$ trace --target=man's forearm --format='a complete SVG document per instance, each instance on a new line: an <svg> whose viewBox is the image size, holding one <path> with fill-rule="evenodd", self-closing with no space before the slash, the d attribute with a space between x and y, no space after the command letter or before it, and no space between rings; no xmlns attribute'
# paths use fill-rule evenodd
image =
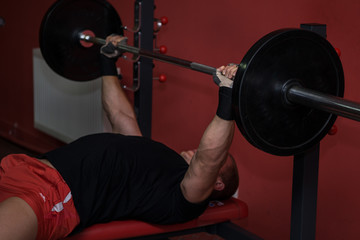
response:
<svg viewBox="0 0 360 240"><path fill-rule="evenodd" d="M233 137L234 133L234 122L222 119L217 116L215 116L205 131L200 142L197 153L200 158L204 161L206 161L207 166L214 166L222 165L226 158L228 150L232 142ZM199 155L205 155L202 157Z"/></svg>
<svg viewBox="0 0 360 240"><path fill-rule="evenodd" d="M191 161L189 168L181 184L181 188L184 195L187 200L194 203L203 201L210 195L214 188L214 184L217 179L220 169L226 160L228 151L232 141L234 132L234 125L233 121L227 121L215 116L214 118L205 131L195 155Z"/></svg>
<svg viewBox="0 0 360 240"><path fill-rule="evenodd" d="M236 73L237 69L237 65L228 65L217 68L216 76L220 82L219 97L219 103L216 115L206 129L201 140L197 151L191 161L189 167L181 184L182 191L186 199L191 202L199 202L208 198L214 189L214 185L219 177L219 173L221 168L226 161L229 147L231 145L234 133L234 117L231 106L232 94L232 79Z"/></svg>
<svg viewBox="0 0 360 240"><path fill-rule="evenodd" d="M103 76L102 81L102 97L103 107L107 115L112 126L114 132L126 135L136 135L140 136L141 134L140 130L137 123L135 114L133 108L123 90L116 76Z"/></svg>

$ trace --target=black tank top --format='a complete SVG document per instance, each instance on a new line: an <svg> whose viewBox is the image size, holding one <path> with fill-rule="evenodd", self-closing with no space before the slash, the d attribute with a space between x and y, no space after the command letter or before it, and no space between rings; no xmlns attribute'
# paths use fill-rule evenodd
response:
<svg viewBox="0 0 360 240"><path fill-rule="evenodd" d="M83 137L67 145L47 153L43 157L49 160L60 173L72 191L74 203L80 217L80 224L76 230L80 230L95 223L102 223L115 220L134 219L160 224L173 224L188 221L200 215L205 209L207 205L206 201L200 204L194 204L187 201L181 192L180 184L189 166L182 157L174 151L162 144L144 137L124 136L119 134L103 133Z"/></svg>

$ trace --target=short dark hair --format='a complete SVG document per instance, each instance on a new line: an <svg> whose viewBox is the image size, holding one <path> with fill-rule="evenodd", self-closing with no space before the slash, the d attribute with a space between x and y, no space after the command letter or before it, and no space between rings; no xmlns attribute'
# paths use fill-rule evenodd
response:
<svg viewBox="0 0 360 240"><path fill-rule="evenodd" d="M227 161L229 161L229 163L225 163L225 167L220 171L219 175L222 179L223 183L225 184L225 188L222 191L214 190L210 196L210 200L223 200L231 198L234 195L238 188L239 184L239 176L236 162L233 156L232 156L229 152Z"/></svg>

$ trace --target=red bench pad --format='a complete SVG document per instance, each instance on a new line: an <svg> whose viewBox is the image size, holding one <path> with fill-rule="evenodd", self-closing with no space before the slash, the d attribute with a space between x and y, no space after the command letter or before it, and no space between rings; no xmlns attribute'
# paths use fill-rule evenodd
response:
<svg viewBox="0 0 360 240"><path fill-rule="evenodd" d="M119 239L151 235L177 231L210 225L231 220L244 218L248 216L248 205L239 199L232 198L222 202L213 202L202 215L195 219L186 223L170 225L164 225L150 224L145 222L134 220L118 221L114 221L107 223L94 225L73 236L66 238L68 240L98 240Z"/></svg>

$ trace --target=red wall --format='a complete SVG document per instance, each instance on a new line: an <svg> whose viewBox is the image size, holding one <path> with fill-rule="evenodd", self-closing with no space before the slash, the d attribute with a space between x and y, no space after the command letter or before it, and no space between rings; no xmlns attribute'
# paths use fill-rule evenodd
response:
<svg viewBox="0 0 360 240"><path fill-rule="evenodd" d="M360 25L359 20L360 2L356 1L313 0L293 1L278 0L270 1L265 0L243 1L230 0L214 1L201 1L187 0L177 1L155 0L156 6L155 17L168 16L169 22L161 31L158 37L158 44L168 46L168 54L215 67L230 62L239 63L252 44L264 35L273 30L286 27L297 27L302 23L327 23L328 40L342 52L341 58L343 63L346 81L345 97L360 102L360 97L357 93L360 88L358 69L358 58L360 54L359 33ZM1 50L0 81L0 134L14 141L22 143L31 148L43 151L61 144L33 128L32 57L32 49L38 47L38 31L42 17L53 2L44 0L32 1L0 1L0 15L6 19L6 27L0 27ZM317 240L358 239L360 219L359 168L359 148L360 124L340 117L337 121L338 133L334 136L328 136L321 142L317 227ZM239 223L247 229L266 239L289 239L292 175L292 158L272 156L254 148L237 131L231 150L237 161L241 178L239 192L239 197L248 203L250 210L249 218ZM179 151L190 148L196 148L204 129L214 114L217 104L217 87L213 84L210 76L156 61L155 74L166 73L168 81L164 84L154 81L153 108L153 138L164 142ZM133 1L111 1L126 25L133 26ZM130 64L121 59L119 63L123 70L125 78L131 78Z"/></svg>

